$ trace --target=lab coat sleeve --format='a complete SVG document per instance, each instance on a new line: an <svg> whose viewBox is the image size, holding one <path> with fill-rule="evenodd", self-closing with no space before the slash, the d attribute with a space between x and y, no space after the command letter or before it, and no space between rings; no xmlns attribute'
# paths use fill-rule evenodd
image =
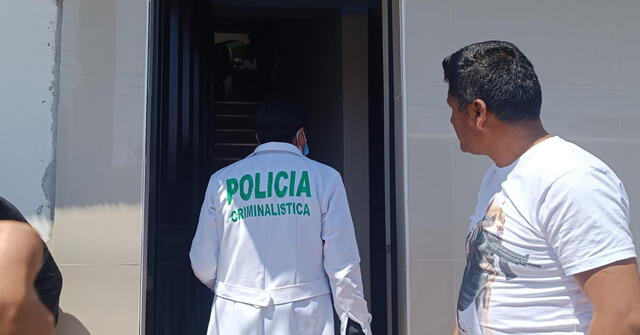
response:
<svg viewBox="0 0 640 335"><path fill-rule="evenodd" d="M200 281L212 290L214 289L218 264L219 248L219 241L217 228L218 222L218 218L217 211L214 200L217 193L217 189L213 177L209 183L201 209L197 229L191 246L190 255L191 263L194 274Z"/></svg>
<svg viewBox="0 0 640 335"><path fill-rule="evenodd" d="M325 193L324 208L322 215L322 238L324 242L324 267L329 279L334 301L334 306L341 323L341 334L345 335L349 318L360 324L364 333L370 335L371 331L370 326L371 319L363 293L363 288L360 267L360 258L355 233L344 186L340 175L336 174Z"/></svg>

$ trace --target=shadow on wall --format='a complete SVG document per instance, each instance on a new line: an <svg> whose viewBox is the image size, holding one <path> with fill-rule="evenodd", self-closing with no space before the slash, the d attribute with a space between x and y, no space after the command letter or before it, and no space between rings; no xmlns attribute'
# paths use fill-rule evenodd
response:
<svg viewBox="0 0 640 335"><path fill-rule="evenodd" d="M65 312L61 310L59 317L58 324L55 330L55 335L92 335L89 331L82 323L82 322L73 315Z"/></svg>

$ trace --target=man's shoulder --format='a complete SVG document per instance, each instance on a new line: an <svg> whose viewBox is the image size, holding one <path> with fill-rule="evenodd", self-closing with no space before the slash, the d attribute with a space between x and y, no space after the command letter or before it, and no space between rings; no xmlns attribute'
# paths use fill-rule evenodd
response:
<svg viewBox="0 0 640 335"><path fill-rule="evenodd" d="M218 181L222 181L228 178L229 174L230 174L240 166L247 158L244 158L218 170L211 175L209 184L210 183Z"/></svg>
<svg viewBox="0 0 640 335"><path fill-rule="evenodd" d="M328 179L342 176L335 168L330 166L308 158L306 157L297 157L296 161L291 161L289 165L290 169L300 169L307 170L312 174L324 179ZM249 156L225 167L217 171L211 175L210 182L217 181L223 181L230 177L238 177L247 173L248 166L252 166L251 162L254 158L253 156Z"/></svg>
<svg viewBox="0 0 640 335"><path fill-rule="evenodd" d="M304 162L313 170L317 173L319 173L327 177L335 177L340 176L340 173L334 168L330 166L311 159L305 157Z"/></svg>
<svg viewBox="0 0 640 335"><path fill-rule="evenodd" d="M529 177L537 178L543 184L551 184L559 178L569 173L576 171L594 170L607 174L612 172L608 165L596 156L578 145L560 138L554 138L546 146L534 154L525 162L527 171L535 171L535 173L531 173Z"/></svg>

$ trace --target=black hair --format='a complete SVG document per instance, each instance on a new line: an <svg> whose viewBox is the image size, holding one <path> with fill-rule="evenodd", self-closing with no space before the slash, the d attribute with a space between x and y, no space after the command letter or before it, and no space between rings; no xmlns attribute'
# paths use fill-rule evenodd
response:
<svg viewBox="0 0 640 335"><path fill-rule="evenodd" d="M449 95L457 99L463 107L480 98L486 103L488 111L494 114L500 120L511 123L539 119L542 99L540 84L531 62L514 44L504 41L486 41L466 46L444 59L442 63L445 81L449 83Z"/></svg>
<svg viewBox="0 0 640 335"><path fill-rule="evenodd" d="M261 143L276 142L291 142L295 137L297 132L304 124L303 108L288 98L284 97L273 97L266 100L259 108L256 114L256 133Z"/></svg>
<svg viewBox="0 0 640 335"><path fill-rule="evenodd" d="M4 198L0 196L0 220L9 220L27 223L27 221L20 211L8 201Z"/></svg>

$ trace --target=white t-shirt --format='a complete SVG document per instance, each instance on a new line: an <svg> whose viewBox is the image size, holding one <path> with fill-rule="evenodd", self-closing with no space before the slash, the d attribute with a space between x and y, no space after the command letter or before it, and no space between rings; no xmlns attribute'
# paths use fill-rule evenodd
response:
<svg viewBox="0 0 640 335"><path fill-rule="evenodd" d="M498 334L586 334L592 317L592 307L572 275L625 259L637 257L629 227L629 203L623 184L607 165L581 148L558 137L552 137L534 146L508 167L500 168L495 165L489 168L482 183L466 244L467 262L457 304L458 326L461 335Z"/></svg>

